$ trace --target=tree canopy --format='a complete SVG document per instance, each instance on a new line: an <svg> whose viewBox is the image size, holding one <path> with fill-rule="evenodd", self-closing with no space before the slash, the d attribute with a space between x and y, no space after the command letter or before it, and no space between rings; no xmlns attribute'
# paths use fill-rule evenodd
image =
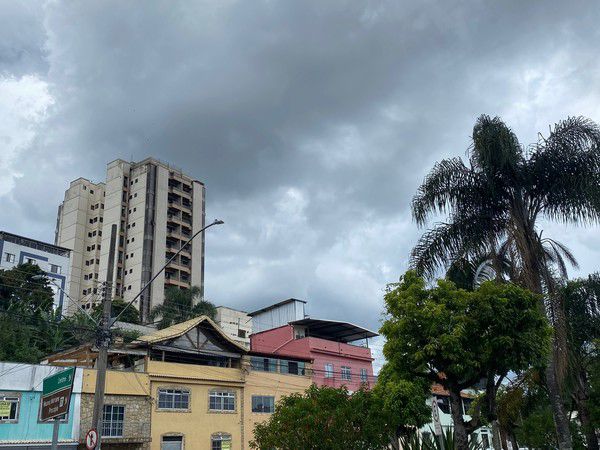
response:
<svg viewBox="0 0 600 450"><path fill-rule="evenodd" d="M199 287L194 286L190 289L180 289L175 287L171 287L165 290L165 295L163 304L158 305L153 308L150 315L151 320L159 319L157 324L157 328L162 329L198 316L205 315L213 319L216 317L216 308L214 304L203 299L199 299L201 291Z"/></svg>
<svg viewBox="0 0 600 450"><path fill-rule="evenodd" d="M387 317L380 331L386 339L384 354L391 368L399 373L401 378L416 377L442 384L450 393L452 401L460 403L460 391L471 387L486 379L486 400L489 404L488 413L493 414L496 391L509 371L519 372L540 363L547 353L550 331L544 316L538 306L538 296L513 284L503 284L489 281L472 291L457 288L452 282L440 279L434 287L427 288L423 279L414 272L407 272L399 283L389 286L385 298ZM463 440L466 446L466 436L480 425L476 419L464 424L462 413L453 414L457 440ZM452 409L460 410L459 405Z"/></svg>
<svg viewBox="0 0 600 450"><path fill-rule="evenodd" d="M344 388L318 387L314 385L302 394L298 393L283 397L277 404L273 415L265 422L256 426L254 432L254 440L251 444L251 448L276 448L282 450L386 450L395 431L402 422L420 424L429 416L423 412L424 401L420 395L417 416L409 417L410 413L416 411L409 406L415 401L412 395L416 392L407 384L397 385L394 394L387 398L367 389L361 389L351 394Z"/></svg>

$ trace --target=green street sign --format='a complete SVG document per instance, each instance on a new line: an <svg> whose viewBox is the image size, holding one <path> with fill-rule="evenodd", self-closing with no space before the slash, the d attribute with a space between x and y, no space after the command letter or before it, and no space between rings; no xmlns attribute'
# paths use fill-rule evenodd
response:
<svg viewBox="0 0 600 450"><path fill-rule="evenodd" d="M48 377L43 380L43 392L42 396L47 396L57 391L63 390L67 388L71 388L73 381L75 373L75 367L70 367L65 370L52 375Z"/></svg>
<svg viewBox="0 0 600 450"><path fill-rule="evenodd" d="M75 372L75 368L72 367L43 379L43 386L41 416L41 420L44 421L62 416L68 413Z"/></svg>

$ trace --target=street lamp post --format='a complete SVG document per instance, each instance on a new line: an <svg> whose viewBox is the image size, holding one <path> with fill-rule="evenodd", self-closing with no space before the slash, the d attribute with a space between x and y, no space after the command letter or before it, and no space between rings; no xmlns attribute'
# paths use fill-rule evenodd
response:
<svg viewBox="0 0 600 450"><path fill-rule="evenodd" d="M110 242L111 244L109 251L109 268L103 294L103 314L98 333L98 339L97 341L98 351L96 381L96 387L94 399L94 412L92 425L98 432L98 440L96 449L100 450L102 441L101 437L103 416L105 383L106 377L108 349L111 341L110 329L117 321L127 308L131 306L152 283L181 252L184 249L191 243L194 238L212 226L223 224L223 220L216 220L198 231L183 244L180 248L146 284L142 288L138 294L132 299L114 319L110 319L111 311L111 299L112 281L114 262L114 258L116 239L116 225L112 226Z"/></svg>

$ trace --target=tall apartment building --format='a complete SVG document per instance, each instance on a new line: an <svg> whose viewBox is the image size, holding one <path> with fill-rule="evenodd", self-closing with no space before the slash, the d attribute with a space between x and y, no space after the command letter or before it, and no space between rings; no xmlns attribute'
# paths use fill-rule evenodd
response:
<svg viewBox="0 0 600 450"><path fill-rule="evenodd" d="M83 178L75 179L65 193L64 202L59 206L55 244L72 250L69 293L72 298L79 299L82 307L88 309L100 301L101 283L107 279L111 226L116 223L118 231L113 278L113 296L129 301L137 295L141 289L195 232L205 226L205 187L202 183L184 174L178 169L151 157L139 162L128 162L118 159L108 164L106 183L95 183ZM141 321L147 322L152 308L163 302L165 288L173 286L185 289L198 285L203 292L204 279L204 236L200 235L166 268L134 304L140 312Z"/></svg>

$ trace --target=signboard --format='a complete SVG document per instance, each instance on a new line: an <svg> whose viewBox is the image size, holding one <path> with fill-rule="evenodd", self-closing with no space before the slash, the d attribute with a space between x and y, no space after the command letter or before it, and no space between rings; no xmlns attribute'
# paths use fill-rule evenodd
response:
<svg viewBox="0 0 600 450"><path fill-rule="evenodd" d="M86 436L86 447L88 450L92 450L96 447L98 440L98 434L95 428L91 428L88 432Z"/></svg>
<svg viewBox="0 0 600 450"><path fill-rule="evenodd" d="M10 417L12 402L6 401L0 401L0 417Z"/></svg>
<svg viewBox="0 0 600 450"><path fill-rule="evenodd" d="M43 380L42 406L41 409L41 420L44 421L59 417L68 413L70 400L75 372L75 368L72 367L52 375Z"/></svg>
<svg viewBox="0 0 600 450"><path fill-rule="evenodd" d="M442 434L442 429L439 414L438 404L435 395L432 400L432 415L434 426L434 431L437 436L441 436Z"/></svg>

